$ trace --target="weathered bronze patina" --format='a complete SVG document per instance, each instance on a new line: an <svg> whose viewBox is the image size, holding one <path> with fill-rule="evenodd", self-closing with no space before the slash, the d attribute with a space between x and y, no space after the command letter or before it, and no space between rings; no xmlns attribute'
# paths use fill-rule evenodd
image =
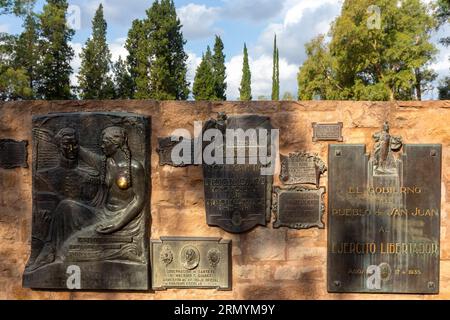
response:
<svg viewBox="0 0 450 320"><path fill-rule="evenodd" d="M335 123L316 123L312 123L313 131L313 142L322 141L335 141L342 142L343 140L342 132L343 126L343 122Z"/></svg>
<svg viewBox="0 0 450 320"><path fill-rule="evenodd" d="M28 154L27 149L28 141L16 141L9 139L0 139L0 168L11 169L20 167L24 168L28 168L27 160Z"/></svg>
<svg viewBox="0 0 450 320"><path fill-rule="evenodd" d="M248 231L258 225L265 226L270 219L271 213L271 200L273 173L269 175L263 175L261 169L267 167L267 163L261 163L258 155L271 153L271 127L270 118L256 115L227 117L224 113L220 113L218 119L210 119L203 128L203 132L212 129L222 133L224 137L222 144L217 147L223 150L224 159L222 164L208 164L203 161L203 169L206 212L208 225L220 227L226 231L234 233L240 233ZM248 139L241 141L227 141L226 129L230 129L237 134L239 129L245 131L252 130L256 133L257 140L252 142ZM204 143L203 150L219 142L215 140L209 143ZM265 143L261 141L261 134L267 135ZM231 148L233 156L227 156Z"/></svg>
<svg viewBox="0 0 450 320"><path fill-rule="evenodd" d="M231 241L218 238L164 237L163 236L160 240L151 240L152 282L152 286L154 290L165 290L171 288L213 288L221 290L231 290Z"/></svg>
<svg viewBox="0 0 450 320"><path fill-rule="evenodd" d="M319 158L317 154L312 154L304 152L290 153L289 156L280 155L281 161L281 168L280 179L283 184L313 184L318 188L320 184L320 178L322 174L326 172L327 169L325 163Z"/></svg>
<svg viewBox="0 0 450 320"><path fill-rule="evenodd" d="M63 113L33 117L33 214L31 255L23 276L24 287L44 289L69 289L146 290L149 286L148 238L149 232L149 193L150 119L136 114L120 113Z"/></svg>
<svg viewBox="0 0 450 320"><path fill-rule="evenodd" d="M440 209L441 189L441 145L403 145L403 154L398 153L402 147L402 139L389 134L389 126L386 122L381 132L374 134L375 146L371 156L367 155L365 145L329 145L328 268L328 292L408 293L435 294L439 292Z"/></svg>
<svg viewBox="0 0 450 320"><path fill-rule="evenodd" d="M272 207L275 217L274 228L287 227L294 229L307 229L315 227L323 229L324 225L322 219L325 209L324 200L325 188L313 189L302 186L289 186L287 187L274 187Z"/></svg>

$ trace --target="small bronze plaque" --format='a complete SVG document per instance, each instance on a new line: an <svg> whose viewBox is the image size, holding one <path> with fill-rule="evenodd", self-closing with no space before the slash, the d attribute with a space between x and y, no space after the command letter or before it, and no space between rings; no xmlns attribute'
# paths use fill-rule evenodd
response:
<svg viewBox="0 0 450 320"><path fill-rule="evenodd" d="M366 154L366 145L356 145L338 144L329 146L328 245L328 292L397 293L437 294L439 290L441 181L441 167L442 149L441 145L403 145L401 137L390 135L388 123L382 131L374 134L375 146L371 155Z"/></svg>
<svg viewBox="0 0 450 320"><path fill-rule="evenodd" d="M28 141L16 141L9 139L0 139L0 168L9 169L18 168L16 167L28 168L27 159L28 154L27 149Z"/></svg>
<svg viewBox="0 0 450 320"><path fill-rule="evenodd" d="M300 186L290 186L288 187L274 187L273 199L272 204L272 209L275 215L274 228L287 227L294 229L306 229L314 227L323 229L324 225L322 219L325 210L324 201L325 188L313 189Z"/></svg>
<svg viewBox="0 0 450 320"><path fill-rule="evenodd" d="M201 238L179 237L161 237L160 240L151 240L152 286L154 290L166 290L172 288L197 288L227 290L231 290L231 240L224 240L220 238Z"/></svg>
<svg viewBox="0 0 450 320"><path fill-rule="evenodd" d="M325 163L315 154L311 154L304 152L290 153L289 156L280 155L281 159L281 167L280 180L285 184L313 184L318 188L320 184L320 177L327 169Z"/></svg>
<svg viewBox="0 0 450 320"><path fill-rule="evenodd" d="M322 141L335 141L342 142L343 140L342 131L343 125L342 121L338 123L331 123L327 124L323 123L324 124L318 123L312 123L313 129L313 142Z"/></svg>
<svg viewBox="0 0 450 320"><path fill-rule="evenodd" d="M157 151L159 155L159 166L167 165L175 167L185 167L190 165L194 163L194 159L193 142L192 140L181 137L173 137L172 136L168 137L158 138L158 144ZM183 162L177 163L172 159L172 153L175 147L182 145L180 144L186 144L190 145L190 149L191 153L188 155L177 155L180 160L187 158L187 163Z"/></svg>

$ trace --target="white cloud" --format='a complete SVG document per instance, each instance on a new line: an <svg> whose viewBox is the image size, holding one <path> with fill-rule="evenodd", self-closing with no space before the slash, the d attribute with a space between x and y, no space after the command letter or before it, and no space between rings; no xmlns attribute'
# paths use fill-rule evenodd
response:
<svg viewBox="0 0 450 320"><path fill-rule="evenodd" d="M177 10L177 14L183 26L182 30L185 38L189 40L195 39L199 39L207 37L212 35L215 33L220 33L220 30L214 27L215 23L219 17L221 9L217 7L208 7L204 5L200 5L192 3L191 3L178 9Z"/></svg>
<svg viewBox="0 0 450 320"><path fill-rule="evenodd" d="M9 31L9 25L5 24L0 24L0 33L8 33Z"/></svg>
<svg viewBox="0 0 450 320"><path fill-rule="evenodd" d="M280 0L276 1L272 0L224 0L225 4L224 9L224 15L228 18L234 19L236 18L254 21L257 22L261 21L265 21L268 19L276 17L282 10L283 4L286 0Z"/></svg>
<svg viewBox="0 0 450 320"><path fill-rule="evenodd" d="M77 77L79 70L81 66L81 61L80 54L82 51L83 44L79 43L70 42L69 45L73 48L74 52L74 57L71 62L71 67L73 68L73 72L71 76L71 84L74 86L78 85L78 81Z"/></svg>
<svg viewBox="0 0 450 320"><path fill-rule="evenodd" d="M201 62L202 58L198 56L194 53L192 52L188 52L188 57L187 64L188 70L187 75L187 79L190 83L191 90L192 88L195 76L196 70L199 65Z"/></svg>
<svg viewBox="0 0 450 320"><path fill-rule="evenodd" d="M82 10L82 28L91 28L91 21L100 3L103 3L105 19L108 23L120 25L127 25L127 30L131 23L132 19L141 18L145 15L146 10L150 7L152 3L151 1L135 0L125 0L127 1L119 0L78 0L76 4L80 6Z"/></svg>
<svg viewBox="0 0 450 320"><path fill-rule="evenodd" d="M128 51L125 47L126 38L125 37L121 37L114 40L113 42L109 43L109 46L112 58L112 61L115 62L119 59L119 55L124 61L128 55Z"/></svg>
<svg viewBox="0 0 450 320"><path fill-rule="evenodd" d="M341 1L329 0L318 0L314 1L304 0L289 0L283 12L284 12L284 17L282 22L269 24L261 34L255 47L255 51L259 54L270 54L273 50L273 40L274 34L277 34L280 57L286 58L289 63L301 64L306 58L304 47L306 43L319 34L328 32L330 24L340 12L341 5Z"/></svg>

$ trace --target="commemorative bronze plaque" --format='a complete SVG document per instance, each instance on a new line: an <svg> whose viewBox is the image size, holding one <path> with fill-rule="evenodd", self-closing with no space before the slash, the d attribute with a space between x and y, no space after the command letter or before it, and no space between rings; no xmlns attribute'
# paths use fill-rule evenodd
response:
<svg viewBox="0 0 450 320"><path fill-rule="evenodd" d="M152 286L154 290L164 290L172 288L195 288L227 290L231 290L231 241L218 238L200 238L178 237L161 237L160 240L151 240L151 247L152 279Z"/></svg>
<svg viewBox="0 0 450 320"><path fill-rule="evenodd" d="M396 293L436 294L439 292L441 168L442 146L436 144L404 145L401 138L390 134L389 125L385 123L383 130L373 135L375 146L371 155L366 154L366 145L330 145L329 150L328 277L328 292Z"/></svg>
<svg viewBox="0 0 450 320"><path fill-rule="evenodd" d="M193 141L182 137L175 137L172 136L168 137L163 137L158 138L158 144L157 151L159 155L159 165L162 166L167 165L175 167L185 167L193 164L194 160ZM185 143L189 144L190 148L190 152L188 164L183 161L184 156L183 154L179 155L178 153L176 158L172 154L177 145L181 143ZM181 159L179 163L174 162L173 158ZM181 153L184 151L180 151Z"/></svg>
<svg viewBox="0 0 450 320"><path fill-rule="evenodd" d="M220 227L226 231L233 233L240 233L245 232L259 225L265 226L271 217L271 198L273 178L273 172L269 174L264 170L268 168L267 163L262 163L259 156L263 154L267 155L271 153L271 127L270 118L256 115L227 117L224 113L220 113L218 119L210 119L203 128L204 135L208 135L208 129L212 132L221 133L225 136L222 141L215 140L209 143L204 143L203 150L219 150L223 155L223 163L214 163L208 164L203 161L203 169L206 212L208 225ZM230 133L239 135L239 132L249 134L258 140L245 139L240 141L233 136L230 140ZM214 144L218 144L213 148Z"/></svg>
<svg viewBox="0 0 450 320"><path fill-rule="evenodd" d="M23 280L24 287L41 289L122 290L149 290L149 229L150 169L149 165L150 149L150 119L136 114L124 113L59 113L33 117L33 207L31 255L24 271Z"/></svg>
<svg viewBox="0 0 450 320"><path fill-rule="evenodd" d="M27 160L28 154L27 149L28 141L16 141L9 139L0 139L0 168L11 169L20 167L24 168L28 168Z"/></svg>
<svg viewBox="0 0 450 320"><path fill-rule="evenodd" d="M281 166L280 179L283 183L288 185L297 184L313 184L318 188L320 184L320 177L327 169L324 162L319 158L317 154L312 154L304 152L290 153L289 156L280 155L281 161Z"/></svg>
<svg viewBox="0 0 450 320"><path fill-rule="evenodd" d="M343 140L342 132L343 126L343 122L335 123L316 123L312 123L313 131L313 142L322 141L335 141L342 142Z"/></svg>
<svg viewBox="0 0 450 320"><path fill-rule="evenodd" d="M313 189L301 186L288 186L286 187L274 187L272 207L275 217L274 228L286 227L294 229L307 229L315 227L323 229L324 225L322 219L325 210L324 199L325 188Z"/></svg>

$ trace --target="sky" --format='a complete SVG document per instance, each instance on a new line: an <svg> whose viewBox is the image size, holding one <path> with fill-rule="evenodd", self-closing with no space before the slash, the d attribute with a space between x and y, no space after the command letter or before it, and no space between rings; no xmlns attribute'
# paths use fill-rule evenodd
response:
<svg viewBox="0 0 450 320"><path fill-rule="evenodd" d="M178 15L183 25L182 29L184 37L187 41L185 49L189 56L188 63L188 79L192 85L196 69L207 46L213 47L215 34L221 36L225 48L228 86L227 95L228 100L236 100L239 96L239 86L242 74L243 46L246 42L249 52L249 59L252 76L252 93L254 100L262 96L267 98L271 97L273 37L277 34L280 57L280 93L290 92L293 96L297 97L297 74L300 66L306 57L304 45L317 35L327 33L333 20L339 15L344 0L174 0ZM153 0L69 0L68 20L76 31L71 43L75 51L75 56L72 62L74 73L71 81L76 82L76 74L80 66L79 54L91 31L91 21L99 4L103 2L105 18L108 24L108 41L114 62L121 56L125 58L127 54L124 44L133 20L145 17L145 10L151 6ZM431 67L439 73L439 80L450 73L450 48L446 48L438 44L438 39L450 33L450 25L446 26L433 34L433 41L440 51ZM12 16L0 16L0 32L20 33L22 29L22 21ZM425 94L425 99L438 99L437 89ZM39 13L45 1L38 0L35 9ZM433 0L422 0L429 3Z"/></svg>

